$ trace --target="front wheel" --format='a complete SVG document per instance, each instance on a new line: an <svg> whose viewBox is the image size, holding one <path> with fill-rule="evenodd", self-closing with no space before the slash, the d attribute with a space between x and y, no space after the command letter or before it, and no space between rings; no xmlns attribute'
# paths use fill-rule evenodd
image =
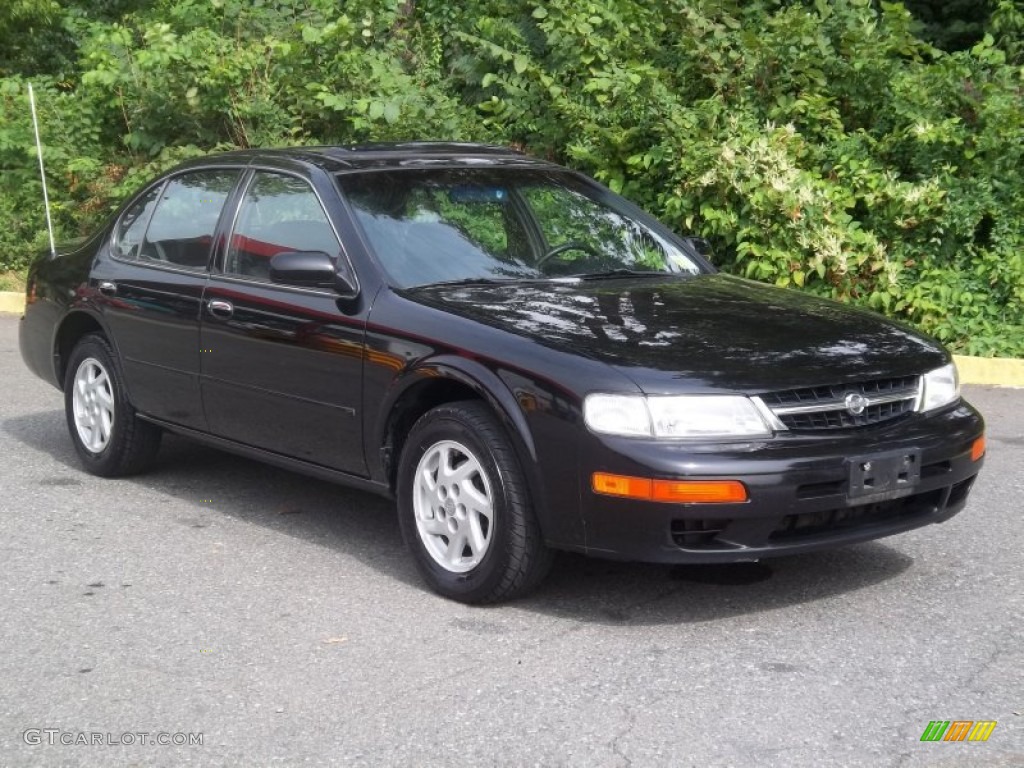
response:
<svg viewBox="0 0 1024 768"><path fill-rule="evenodd" d="M109 477L131 474L145 470L153 463L160 444L161 429L138 419L128 399L109 343L99 334L91 334L82 338L72 351L68 361L64 384L66 419L74 446L85 469L93 474Z"/></svg>
<svg viewBox="0 0 1024 768"><path fill-rule="evenodd" d="M424 579L440 595L466 603L494 602L520 597L540 583L550 566L553 554L543 543L519 464L508 439L487 408L477 402L459 402L432 409L414 425L405 444L399 465L397 493L402 534Z"/></svg>

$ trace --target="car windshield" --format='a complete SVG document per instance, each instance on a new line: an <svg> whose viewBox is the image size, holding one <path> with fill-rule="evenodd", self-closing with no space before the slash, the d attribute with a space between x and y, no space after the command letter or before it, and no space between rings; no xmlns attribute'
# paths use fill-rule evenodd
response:
<svg viewBox="0 0 1024 768"><path fill-rule="evenodd" d="M615 276L623 274L697 274L703 270L664 229L629 211L631 207L620 198L569 173L516 169L410 169L406 170L340 174L337 178L372 248L395 285L406 288L444 283L531 280L555 278Z"/></svg>

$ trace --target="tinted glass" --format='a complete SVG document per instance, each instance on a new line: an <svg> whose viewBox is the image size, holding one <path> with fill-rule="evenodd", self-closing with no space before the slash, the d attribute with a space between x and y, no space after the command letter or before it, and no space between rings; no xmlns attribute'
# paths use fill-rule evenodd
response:
<svg viewBox="0 0 1024 768"><path fill-rule="evenodd" d="M125 211L118 223L115 241L115 252L120 258L131 259L137 258L143 235L158 196L160 190L158 186Z"/></svg>
<svg viewBox="0 0 1024 768"><path fill-rule="evenodd" d="M603 261L612 262L624 260L638 270L661 270L666 263L670 246L639 223L587 197L580 192L564 186L536 184L522 187L522 193L536 217L549 251L562 250L551 257L569 266L578 261L582 263L594 256Z"/></svg>
<svg viewBox="0 0 1024 768"><path fill-rule="evenodd" d="M583 275L620 269L695 274L701 270L671 239L629 213L620 198L591 187L570 174L517 170L414 170L339 175L339 183L374 251L394 283L401 287L465 280L510 280Z"/></svg>
<svg viewBox="0 0 1024 768"><path fill-rule="evenodd" d="M147 230L140 252L140 260L199 270L206 269L217 223L225 201L238 179L238 171L212 170L188 173L174 177L164 188Z"/></svg>
<svg viewBox="0 0 1024 768"><path fill-rule="evenodd" d="M258 279L269 279L269 261L277 253L297 251L318 251L327 253L333 260L338 257L340 245L314 192L307 182L291 176L267 172L258 172L247 189L227 252L224 271L229 274Z"/></svg>

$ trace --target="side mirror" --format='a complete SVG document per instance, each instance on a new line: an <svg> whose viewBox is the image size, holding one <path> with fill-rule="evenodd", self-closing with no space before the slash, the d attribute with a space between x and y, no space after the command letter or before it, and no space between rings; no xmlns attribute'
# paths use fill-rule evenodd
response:
<svg viewBox="0 0 1024 768"><path fill-rule="evenodd" d="M346 298L354 297L358 290L349 278L337 272L333 261L327 253L319 251L290 251L276 254L270 260L270 280L275 283L300 287L323 288L333 289Z"/></svg>
<svg viewBox="0 0 1024 768"><path fill-rule="evenodd" d="M709 262L713 260L714 255L712 247L709 241L703 237L689 236L682 239L700 256Z"/></svg>

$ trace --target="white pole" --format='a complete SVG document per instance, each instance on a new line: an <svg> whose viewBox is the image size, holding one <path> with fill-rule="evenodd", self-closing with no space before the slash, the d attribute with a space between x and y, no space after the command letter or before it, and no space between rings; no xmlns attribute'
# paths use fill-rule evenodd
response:
<svg viewBox="0 0 1024 768"><path fill-rule="evenodd" d="M51 217L50 212L46 180L40 136L33 89L32 84L28 83L28 90L32 117L42 185L47 226L49 236L50 252L52 257L56 257L56 251Z"/></svg>

